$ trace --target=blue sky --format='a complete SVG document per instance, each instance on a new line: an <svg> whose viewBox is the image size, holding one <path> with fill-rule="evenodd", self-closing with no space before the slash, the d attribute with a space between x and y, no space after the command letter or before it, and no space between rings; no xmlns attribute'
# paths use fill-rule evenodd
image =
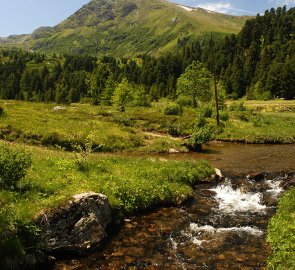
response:
<svg viewBox="0 0 295 270"><path fill-rule="evenodd" d="M72 14L83 5L89 2L89 0L0 0L0 36L4 37L13 34L31 33L35 29L41 26L54 26ZM295 0L173 0L173 2L192 7L201 7L219 12L221 12L236 15L255 15L258 13L262 13L267 9L274 7L281 6L286 4L289 8L295 6Z"/></svg>

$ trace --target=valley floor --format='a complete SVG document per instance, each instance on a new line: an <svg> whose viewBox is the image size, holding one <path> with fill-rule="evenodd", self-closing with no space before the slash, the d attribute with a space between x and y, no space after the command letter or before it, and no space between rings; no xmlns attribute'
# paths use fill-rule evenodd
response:
<svg viewBox="0 0 295 270"><path fill-rule="evenodd" d="M191 108L184 108L182 115L164 115L163 110L167 101L156 103L148 108L133 107L119 113L111 107L92 106L84 104L76 104L54 111L55 104L33 103L18 101L0 101L0 107L4 108L4 113L0 118L0 147L6 145L14 149L23 149L32 156L33 163L26 176L20 183L17 190L1 189L0 194L0 234L4 236L0 242L0 257L12 254L23 254L30 245L30 241L24 241L20 227L27 226L31 234L37 233L31 222L44 208L54 208L69 199L74 194L92 191L104 193L108 196L115 213L118 217L162 204L177 204L182 202L192 194L194 184L208 178L213 172L212 168L205 162L167 160L159 157L141 157L142 153L184 152L189 150L185 147L187 139L200 112ZM214 128L214 139L227 141L253 143L295 143L295 101L280 101L264 101L228 102L227 108L221 112L222 120L222 130ZM276 260L282 260L285 253L276 253L283 245L295 246L288 237L294 229L294 224L288 221L295 211L286 201L293 203L288 193L280 203L279 214L272 220L269 238L275 252L270 264L273 269L286 269L274 267ZM284 237L277 243L274 238L284 227ZM290 226L274 226L278 219L278 225L287 221ZM213 114L207 121L213 126L215 122ZM290 264L294 265L291 258Z"/></svg>

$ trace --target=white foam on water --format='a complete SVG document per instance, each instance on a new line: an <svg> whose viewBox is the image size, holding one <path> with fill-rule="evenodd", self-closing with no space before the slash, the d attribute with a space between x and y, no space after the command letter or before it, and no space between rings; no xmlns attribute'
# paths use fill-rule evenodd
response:
<svg viewBox="0 0 295 270"><path fill-rule="evenodd" d="M257 236L261 236L263 233L263 231L257 228L248 226L239 227L219 228L215 228L212 226L207 225L203 226L199 226L199 225L195 223L191 223L190 225L190 229L192 232L201 234L203 232L211 234L216 234L224 232L244 232Z"/></svg>
<svg viewBox="0 0 295 270"><path fill-rule="evenodd" d="M177 243L170 234L170 238L169 239L172 246L173 253L174 253L173 257L175 258L175 263L181 267L181 269L185 270L187 269L185 265L179 258L177 252L178 248L178 244Z"/></svg>
<svg viewBox="0 0 295 270"><path fill-rule="evenodd" d="M192 242L193 243L198 246L200 246L204 243L209 242L219 237L217 236L224 233L245 233L250 234L254 236L259 236L263 235L263 231L257 228L248 226L241 227L219 228L215 228L212 226L207 225L203 226L199 226L199 225L195 223L191 223L189 228L191 232L187 233L182 232L185 236L189 237ZM210 240L205 240L201 238L205 237Z"/></svg>
<svg viewBox="0 0 295 270"><path fill-rule="evenodd" d="M283 193L283 189L280 187L281 181L277 180L266 180L266 182L270 189L267 190L267 192L269 192L273 194L273 195L277 197L282 191Z"/></svg>
<svg viewBox="0 0 295 270"><path fill-rule="evenodd" d="M226 213L245 212L259 212L266 209L266 205L261 204L262 194L260 193L243 193L240 189L234 190L230 185L226 185L222 184L211 190L216 193L215 199L219 202L219 210Z"/></svg>
<svg viewBox="0 0 295 270"><path fill-rule="evenodd" d="M178 246L175 240L170 236L170 240L172 247L173 250L176 251L177 251L177 248Z"/></svg>

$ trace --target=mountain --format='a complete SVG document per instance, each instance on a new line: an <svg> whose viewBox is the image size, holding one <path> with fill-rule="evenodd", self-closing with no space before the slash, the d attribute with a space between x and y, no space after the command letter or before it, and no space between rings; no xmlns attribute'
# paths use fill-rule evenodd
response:
<svg viewBox="0 0 295 270"><path fill-rule="evenodd" d="M36 51L62 53L84 53L102 55L110 55L119 57L123 56L127 57L142 53L149 53L156 55L173 48L177 45L178 40L191 36L207 32L235 33L239 32L248 17L237 17L213 12L198 8L191 8L182 6L163 0L92 0L68 18L54 27L42 27L34 31L31 35L13 36L0 40L0 43L7 45L20 46Z"/></svg>

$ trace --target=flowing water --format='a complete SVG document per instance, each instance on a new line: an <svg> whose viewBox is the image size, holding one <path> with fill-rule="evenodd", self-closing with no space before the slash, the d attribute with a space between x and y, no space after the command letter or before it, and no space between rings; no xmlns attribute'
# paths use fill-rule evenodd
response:
<svg viewBox="0 0 295 270"><path fill-rule="evenodd" d="M200 155L191 153L190 158L207 158L216 166L227 172L228 176L218 183L212 184L201 184L197 186L192 201L181 207L162 208L142 216L133 217L125 221L118 233L112 236L110 240L101 251L96 252L85 258L63 260L56 263L53 269L187 269L232 269L265 269L269 249L266 242L266 230L270 217L275 214L278 197L283 193L282 183L294 178L294 174L276 173L283 171L295 171L295 145L279 147L269 146L261 147L251 146L247 147L234 145L235 151L223 144L216 144L207 149L207 153ZM246 174L260 171L270 172L260 179L252 180ZM162 156L162 158L189 158L183 154L174 156Z"/></svg>

